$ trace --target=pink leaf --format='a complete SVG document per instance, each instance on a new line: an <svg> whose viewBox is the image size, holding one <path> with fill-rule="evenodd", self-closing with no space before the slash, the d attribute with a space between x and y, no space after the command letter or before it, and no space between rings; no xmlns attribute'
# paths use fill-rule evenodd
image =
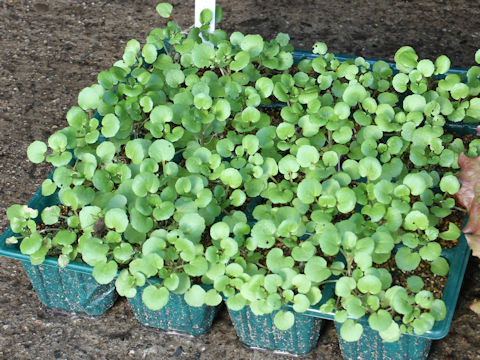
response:
<svg viewBox="0 0 480 360"><path fill-rule="evenodd" d="M472 201L470 208L468 210L469 215L467 224L465 226L462 230L464 233L473 234L479 232L479 236L480 234L480 202L478 201Z"/></svg>
<svg viewBox="0 0 480 360"><path fill-rule="evenodd" d="M461 170L458 176L458 178L462 186L456 195L459 202L468 210L469 210L476 195L480 195L480 186L476 186L480 184L480 156L475 158L471 158L467 157L464 153L460 153L458 160Z"/></svg>
<svg viewBox="0 0 480 360"><path fill-rule="evenodd" d="M472 251L472 255L477 256L475 257L480 257L480 234L466 234L465 236L467 240L468 244Z"/></svg>
<svg viewBox="0 0 480 360"><path fill-rule="evenodd" d="M478 315L480 315L480 301L479 303L478 299L474 299L473 303L470 305L470 309Z"/></svg>
<svg viewBox="0 0 480 360"><path fill-rule="evenodd" d="M463 230L462 230L465 234L468 244L471 249L474 256L480 257L480 156L475 158L468 158L465 154L461 153L458 160L461 169L458 178L461 184L461 188L455 195L460 203L467 209L469 218L467 223ZM475 312L480 311L480 305L475 304Z"/></svg>

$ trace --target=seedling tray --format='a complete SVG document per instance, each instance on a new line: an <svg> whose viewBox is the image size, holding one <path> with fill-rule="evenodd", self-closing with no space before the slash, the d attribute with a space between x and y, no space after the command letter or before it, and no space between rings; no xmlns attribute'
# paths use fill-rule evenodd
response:
<svg viewBox="0 0 480 360"><path fill-rule="evenodd" d="M450 268L446 285L444 289L442 298L446 305L447 311L445 319L435 323L433 329L422 335L415 335L410 337L419 337L433 340L442 338L446 336L450 328L458 297L468 261L471 252L463 233L458 240L457 244L454 248L442 250L442 255L449 261ZM476 124L464 124L447 122L445 129L449 132L455 132L461 134L469 134L476 135ZM334 318L334 313L324 313L320 312L318 307L313 307L307 310L306 314L316 317L333 320ZM295 64L304 59L312 59L318 56L310 52L297 50L293 52ZM356 58L353 56L342 56L340 55L335 57L342 61ZM451 69L448 74L454 73L463 74L467 70L459 69ZM395 63L387 62L392 69L396 70ZM369 59L365 60L371 64L375 63L378 60ZM368 323L364 317L366 326L365 329L368 328ZM367 340L372 342L372 339Z"/></svg>
<svg viewBox="0 0 480 360"><path fill-rule="evenodd" d="M447 260L449 262L450 268L442 299L445 302L447 311L444 320L436 322L432 330L429 331L422 335L414 335L416 336L434 340L444 338L447 334L451 324L461 286L470 254L470 249L463 234L462 234L458 241L457 245L453 248L444 250L442 254ZM318 307L312 307L305 312L309 315L326 319L334 320L334 313L321 313Z"/></svg>
<svg viewBox="0 0 480 360"><path fill-rule="evenodd" d="M245 306L241 311L234 311L227 308L231 319L240 340L251 348L255 348L271 350L277 353L296 355L301 355L306 354L314 349L318 340L324 321L318 317L312 317L307 314L294 312L295 318L294 325L289 330L283 331L278 329L274 324L274 317L277 311L270 314L260 315L255 315L251 310L249 306ZM322 291L322 299L321 304L333 296L333 288L332 284L327 284Z"/></svg>
<svg viewBox="0 0 480 360"><path fill-rule="evenodd" d="M236 331L237 335L241 341L250 347L256 349L265 349L280 353L298 355L302 355L310 352L316 345L324 320L299 313L295 313L295 321L293 326L289 330L283 331L278 329L274 324L274 318L276 311L270 314L262 315L255 315L248 306L239 311L235 311L228 309L229 314Z"/></svg>
<svg viewBox="0 0 480 360"><path fill-rule="evenodd" d="M209 330L214 318L221 305L215 307L204 305L200 307L193 307L187 304L182 293L181 295L170 293L168 303L162 309L154 311L147 308L143 302L141 297L143 290L148 285L137 289L137 293L135 297L128 299L135 316L140 323L146 326L162 329L171 332L178 332L193 335L200 335ZM160 279L149 279L150 284L160 282Z"/></svg>
<svg viewBox="0 0 480 360"><path fill-rule="evenodd" d="M22 264L26 271L39 298L43 304L49 308L54 308L76 313L85 313L91 316L96 316L100 315L113 306L117 296L113 282L105 285L101 285L96 282L92 275L87 274L66 268L62 268L57 266L43 265L34 266L30 261L23 260Z"/></svg>
<svg viewBox="0 0 480 360"><path fill-rule="evenodd" d="M106 285L101 285L96 282L92 275L93 268L88 265L80 263L70 263L64 268L59 267L57 258L47 257L41 265L32 265L29 256L21 253L17 244L8 246L5 242L7 238L14 235L10 227L0 236L0 255L21 260L22 264L25 269L40 300L46 307L61 309L70 312L79 312L94 316L102 314L113 305L117 296L114 281ZM56 193L46 197L41 195L41 188L33 195L28 204L29 207L40 211L45 208L59 203Z"/></svg>
<svg viewBox="0 0 480 360"><path fill-rule="evenodd" d="M470 253L465 237L462 234L456 247L444 251L443 253L450 265L450 271L444 291L443 298L447 307L447 315L443 321L436 322L434 328L423 335L415 336L427 339L439 339L447 335L452 319L456 303ZM37 290L42 301L48 306L52 304L59 308L60 301L56 299L48 299L40 295L42 285L46 288L53 286L36 275L36 271L46 269L53 268L60 273L70 271L82 277L77 280L69 280L63 282L75 284L84 281L95 281L91 275L93 268L88 265L77 262L70 263L64 268L59 268L56 258L47 257L41 266L31 266L29 256L21 253L17 245L6 245L5 240L14 234L9 227L0 237L0 255L21 260L26 268L27 272L31 273L32 282ZM58 203L57 195L43 197L40 188L28 203L29 207L41 210L45 207ZM476 134L476 124L470 124L446 123L447 130L462 133ZM110 299L103 302L112 305L115 295L113 284L109 284L109 289L100 291L99 298ZM319 311L318 307L311 307L305 314L318 318L333 319L334 313L325 314ZM295 62L305 59L312 59L317 56L308 51L294 51L293 54ZM336 56L340 60L345 60L355 58L352 56ZM451 69L449 73L466 73L461 69ZM68 307L67 311L85 311L76 307ZM369 63L373 63L377 60L366 59ZM67 303L76 303L75 299L67 301ZM388 64L395 69L393 62ZM87 293L88 291L81 290L80 292ZM58 280L63 276L59 274ZM64 288L62 291L66 294Z"/></svg>
<svg viewBox="0 0 480 360"><path fill-rule="evenodd" d="M359 359L378 360L382 360L386 359L391 360L417 360L426 359L428 355L432 341L431 339L414 335L403 334L398 341L389 343L382 340L377 331L371 329L366 318L362 318L359 322L363 325L364 329L362 336L357 342L347 342L342 339L340 335L340 328L342 324L335 323L342 354L345 360L355 360Z"/></svg>

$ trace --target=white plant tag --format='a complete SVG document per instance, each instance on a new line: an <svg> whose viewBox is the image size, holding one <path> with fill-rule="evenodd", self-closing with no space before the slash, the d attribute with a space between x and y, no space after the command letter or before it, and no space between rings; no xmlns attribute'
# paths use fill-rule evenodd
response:
<svg viewBox="0 0 480 360"><path fill-rule="evenodd" d="M200 27L201 25L200 20L200 16L201 12L205 9L209 9L212 13L212 20L209 27L209 32L213 32L215 29L215 16L216 0L195 0L195 27Z"/></svg>

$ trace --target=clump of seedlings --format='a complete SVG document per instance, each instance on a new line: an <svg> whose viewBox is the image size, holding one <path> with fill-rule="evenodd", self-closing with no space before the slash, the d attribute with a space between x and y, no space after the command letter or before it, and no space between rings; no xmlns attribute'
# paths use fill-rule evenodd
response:
<svg viewBox="0 0 480 360"><path fill-rule="evenodd" d="M295 315L318 305L323 312L335 312L335 320L342 324L340 334L347 341L358 341L364 328L357 320L368 316L368 324L387 342L397 341L403 333L423 334L445 317L446 309L440 295L450 268L443 252L457 243L466 207L471 217L466 229L475 252L478 247L476 183L478 168L479 141L466 142L444 130L449 123L478 123L480 119L480 66L472 66L466 74L449 73L450 60L442 55L434 61L419 58L412 47L401 47L395 54L396 70L384 61L369 62L360 57L339 62L320 41L312 48L316 57L296 62L286 33L268 41L259 36L207 30L213 15L207 10L202 13L202 27L185 32L172 20L151 32L142 46L137 40L129 40L122 59L98 75L98 83L82 90L67 116L69 126L51 135L47 144L36 140L28 149L28 158L36 164L45 161L55 166L52 177L42 183L42 195L58 194L58 204L40 210L14 204L6 213L17 236L9 239L9 243L19 242L22 253L30 255L33 264L41 264L46 256L56 256L60 266L80 261L92 266L95 279L102 284L115 281L118 294L132 298L142 287L144 303L154 311L166 306L170 293L183 294L189 306L218 305L224 297L228 308L238 311L248 305L256 315L275 313L275 325L284 331L294 325ZM171 18L172 6L161 2L156 9L163 18ZM334 284L333 298L323 297L325 287ZM463 170L458 180L459 164Z"/></svg>

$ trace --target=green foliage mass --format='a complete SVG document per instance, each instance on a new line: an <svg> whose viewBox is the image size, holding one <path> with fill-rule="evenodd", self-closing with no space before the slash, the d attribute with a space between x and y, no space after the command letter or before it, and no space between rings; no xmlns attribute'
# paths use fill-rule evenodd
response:
<svg viewBox="0 0 480 360"><path fill-rule="evenodd" d="M271 40L235 32L229 36L223 30L207 33L211 14L202 13L204 26L185 32L173 21L151 31L143 47L137 40L128 41L122 59L98 75L98 83L81 90L76 105L66 115L68 126L50 136L47 143L35 141L27 149L28 158L35 163L47 162L55 166L53 176L42 184L42 195L58 194L58 205L36 210L16 204L6 211L17 237L9 238L38 265L48 256L56 256L61 267L80 261L92 266L94 279L103 284L114 281L119 295L133 298L140 289L145 306L156 311L168 304L170 293L183 294L189 306L217 306L224 296L227 306L236 311L248 305L256 315L275 312L275 325L283 331L294 325L295 315L315 306L326 312L335 311L335 319L343 324L339 333L346 341L356 341L362 334L362 325L354 320L364 316L385 341L396 341L404 331L422 335L446 315L444 302L435 298L419 276L409 276L407 289L394 284L392 266L408 273L423 265L439 276L448 275L449 266L438 240L455 241L461 233L456 225L443 226L456 207L452 196L459 192L458 159L461 152L478 155L478 143L467 145L444 130L446 122L480 123L478 65L463 74L448 74L450 60L442 55L434 61L419 58L412 47L402 47L395 55L396 68L382 61L372 63L361 58L338 61L320 41L313 46L315 57L295 63L288 35L282 34ZM164 19L171 16L172 6L163 2L155 8ZM336 298L327 299L325 288L334 285ZM36 219L45 225L37 228Z"/></svg>

